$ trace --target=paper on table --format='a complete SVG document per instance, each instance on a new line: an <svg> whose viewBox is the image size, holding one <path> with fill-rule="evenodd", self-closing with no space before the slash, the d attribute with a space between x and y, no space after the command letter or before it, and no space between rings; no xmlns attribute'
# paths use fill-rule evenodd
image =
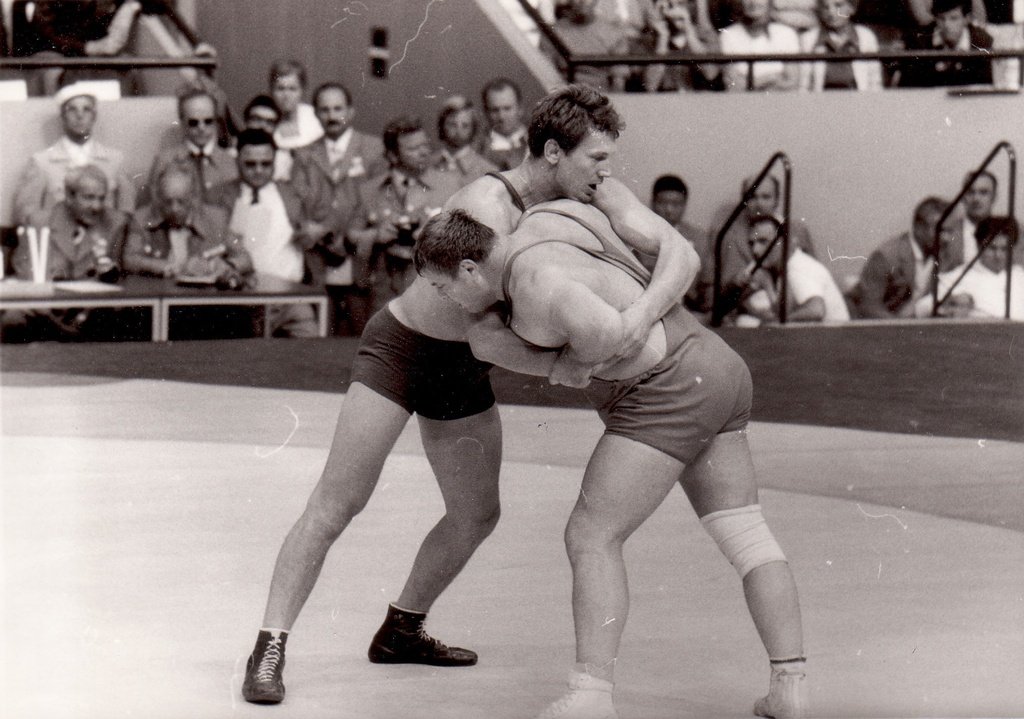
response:
<svg viewBox="0 0 1024 719"><path fill-rule="evenodd" d="M117 285L102 282L94 280L76 280L74 281L61 281L53 283L56 289L82 293L96 293L123 292L124 288Z"/></svg>

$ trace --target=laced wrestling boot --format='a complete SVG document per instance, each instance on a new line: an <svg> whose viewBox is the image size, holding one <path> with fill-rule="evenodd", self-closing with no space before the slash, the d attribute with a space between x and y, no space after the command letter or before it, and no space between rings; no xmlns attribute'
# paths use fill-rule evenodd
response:
<svg viewBox="0 0 1024 719"><path fill-rule="evenodd" d="M287 632L260 630L255 647L248 660L245 679L242 688L243 698L248 702L260 704L278 704L284 699L285 691L283 680L284 655Z"/></svg>
<svg viewBox="0 0 1024 719"><path fill-rule="evenodd" d="M754 715L775 719L802 719L807 716L808 710L807 688L805 678L805 659L783 661L772 661L769 694L757 701L754 707Z"/></svg>
<svg viewBox="0 0 1024 719"><path fill-rule="evenodd" d="M612 682L596 678L588 674L572 670L569 676L569 691L559 699L550 705L539 715L536 719L619 719L612 701Z"/></svg>
<svg viewBox="0 0 1024 719"><path fill-rule="evenodd" d="M477 664L477 654L469 650L456 647L450 647L427 634L424 627L426 613L403 610L391 604L386 619L374 637L368 651L368 656L371 662L388 664L399 663L414 663L438 666L467 666Z"/></svg>

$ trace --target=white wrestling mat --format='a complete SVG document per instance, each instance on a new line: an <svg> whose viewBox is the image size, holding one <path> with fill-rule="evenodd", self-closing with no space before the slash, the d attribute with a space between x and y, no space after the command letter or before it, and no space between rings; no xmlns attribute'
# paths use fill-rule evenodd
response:
<svg viewBox="0 0 1024 719"><path fill-rule="evenodd" d="M276 552L319 476L341 395L150 381L111 381L54 376L2 387L3 657L0 715L6 719L230 719L528 719L561 693L573 658L569 568L562 546L562 529L577 492L584 463L601 430L595 412L504 406L503 521L431 613L428 629L442 640L479 651L479 666L455 669L370 665L364 653L391 600L398 595L419 542L439 516L442 506L412 421L386 466L375 496L328 556L320 581L288 641L285 703L272 707L248 705L238 697L243 670L260 622ZM791 561L803 604L813 714L822 717L1024 717L1024 534L1016 530L845 498L820 487L890 482L908 484L923 496L941 495L969 467L965 482L1022 480L1024 445L757 423L750 430L766 516ZM767 686L767 661L743 602L739 580L677 490L627 544L633 603L618 664L616 701L622 719L746 717Z"/></svg>

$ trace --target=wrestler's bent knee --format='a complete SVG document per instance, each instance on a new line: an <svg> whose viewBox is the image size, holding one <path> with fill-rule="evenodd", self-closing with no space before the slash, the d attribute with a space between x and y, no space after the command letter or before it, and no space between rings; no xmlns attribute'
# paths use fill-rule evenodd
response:
<svg viewBox="0 0 1024 719"><path fill-rule="evenodd" d="M787 561L785 556L764 520L759 503L742 507L713 512L702 517L700 521L708 533L716 542L722 552L734 567L741 578L757 567L776 561Z"/></svg>

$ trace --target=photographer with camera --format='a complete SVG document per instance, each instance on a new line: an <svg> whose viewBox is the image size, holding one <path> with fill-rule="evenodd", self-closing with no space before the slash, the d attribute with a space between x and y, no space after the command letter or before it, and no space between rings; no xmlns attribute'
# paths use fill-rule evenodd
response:
<svg viewBox="0 0 1024 719"><path fill-rule="evenodd" d="M423 123L417 118L402 116L389 121L383 132L383 143L389 166L387 171L370 179L360 187L360 200L346 237L354 252L354 277L358 287L371 292L371 314L402 293L416 276L412 261L414 243L422 224L441 209L444 204L461 186L461 178L454 173L432 168L433 149Z"/></svg>

